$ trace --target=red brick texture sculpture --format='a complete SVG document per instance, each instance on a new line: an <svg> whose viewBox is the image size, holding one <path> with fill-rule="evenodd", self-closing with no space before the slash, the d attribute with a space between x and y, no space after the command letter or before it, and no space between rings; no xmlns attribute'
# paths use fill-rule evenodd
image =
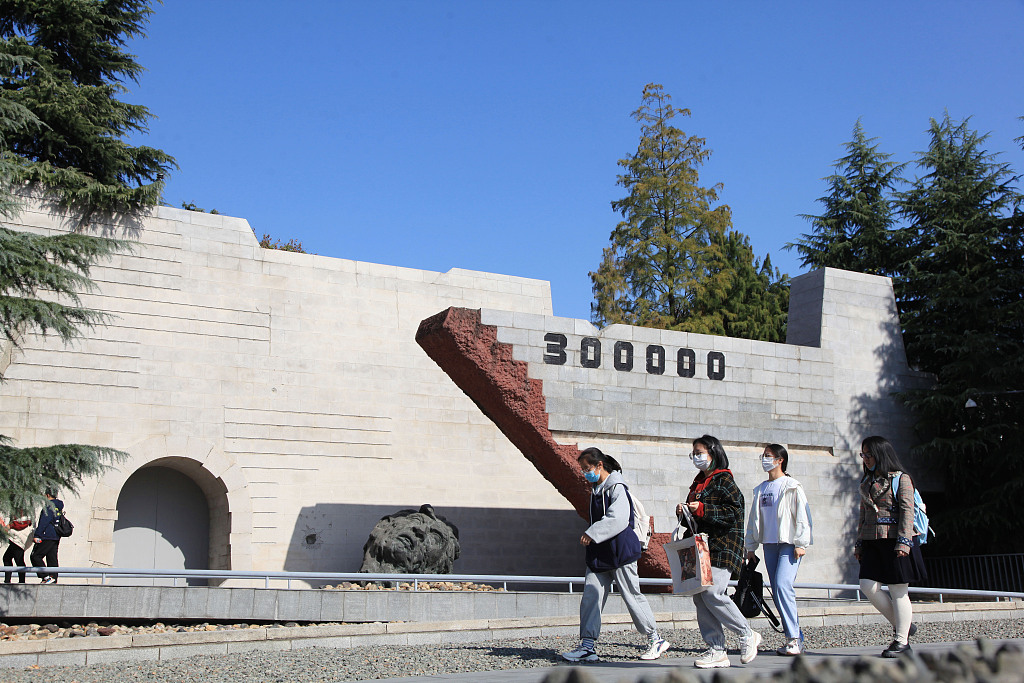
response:
<svg viewBox="0 0 1024 683"><path fill-rule="evenodd" d="M495 326L482 325L479 310L452 307L422 321L416 335L416 341L426 352L480 408L537 469L573 506L584 520L589 517L589 487L576 464L580 450L576 445L563 445L556 443L550 431L541 381L529 378L527 362L512 360L512 345L497 342ZM669 564L662 544L669 541L669 534L657 533L639 563L640 576L649 577L669 577Z"/></svg>

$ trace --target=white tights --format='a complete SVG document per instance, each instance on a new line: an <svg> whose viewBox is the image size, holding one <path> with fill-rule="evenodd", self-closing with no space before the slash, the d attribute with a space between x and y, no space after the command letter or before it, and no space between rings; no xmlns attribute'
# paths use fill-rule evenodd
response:
<svg viewBox="0 0 1024 683"><path fill-rule="evenodd" d="M912 619L912 606L908 592L908 584L890 584L888 594L883 591L879 582L868 579L861 579L859 583L860 589L871 603L892 625L895 631L895 640L902 644L906 644Z"/></svg>

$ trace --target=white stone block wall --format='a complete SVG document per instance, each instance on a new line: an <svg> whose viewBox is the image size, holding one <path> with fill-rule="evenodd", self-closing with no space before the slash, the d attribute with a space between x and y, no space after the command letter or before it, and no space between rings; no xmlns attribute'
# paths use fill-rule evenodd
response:
<svg viewBox="0 0 1024 683"><path fill-rule="evenodd" d="M111 565L118 495L131 474L143 466L170 466L189 475L210 501L210 567L238 569L356 571L370 527L384 514L429 503L462 531L463 556L454 569L468 573L578 574L584 565L576 540L583 524L569 505L414 341L420 321L450 306L482 309L481 318L543 384L550 429L561 444L597 445L618 458L660 531L668 531L695 472L687 459L692 439L708 432L723 440L745 496L763 478L757 459L765 442L780 442L791 450L790 472L802 482L812 502L816 543L800 573L803 581L852 580L851 547L860 439L872 433L887 435L903 452L913 441L912 422L891 393L928 380L907 368L889 279L826 269L793 279L788 345L615 325L599 331L587 321L553 317L547 282L457 269L444 273L262 249L244 219L161 208L142 222L133 253L118 255L92 272L99 290L84 297L86 305L110 313L111 321L68 346L30 334L13 357L0 392L0 431L25 446L75 442L111 446L131 454L123 465L84 486L66 505L78 528L60 548L64 565ZM22 230L63 231L64 219L34 207L21 216ZM615 344L632 348L633 369L615 368ZM601 344L599 368L582 352Z"/></svg>
<svg viewBox="0 0 1024 683"><path fill-rule="evenodd" d="M368 532L382 515L428 503L463 529L463 555L455 570L472 572L563 573L579 567L579 551L564 547L546 548L538 567L527 555L523 538L512 550L495 543L497 530L529 515L531 525L550 518L553 540L580 523L571 508L414 342L419 321L450 306L502 308L515 314L547 315L552 310L547 282L457 269L440 273L260 248L246 220L161 207L141 224L132 253L117 255L91 272L98 291L84 296L85 305L111 314L111 321L65 347L56 339L29 335L9 366L0 398L0 431L24 446L74 442L110 446L129 452L130 460L100 479L85 482L78 497L65 501L77 533L61 544L62 565L110 565L113 559L112 533L118 494L130 474L144 465L164 464L189 474L209 497L211 518L210 565L216 568L357 571ZM44 233L64 230L64 220L37 207L25 211L18 228Z"/></svg>
<svg viewBox="0 0 1024 683"><path fill-rule="evenodd" d="M599 331L582 321L532 315L509 318L496 311L482 311L482 322L498 326L497 339L513 345L513 357L528 363L530 377L542 380L550 428L559 443L599 447L621 461L628 481L655 519L657 531L671 531L676 503L684 499L696 472L688 459L693 439L707 433L722 439L749 509L751 490L765 477L758 460L766 442L783 443L791 454L789 472L802 483L812 504L816 544L801 571L801 580L823 582L851 581L856 575L851 550L858 506L857 483L862 471L857 454L864 436L883 434L905 453L914 442L911 417L892 393L929 381L907 367L890 279L825 268L793 279L788 345L617 325Z"/></svg>

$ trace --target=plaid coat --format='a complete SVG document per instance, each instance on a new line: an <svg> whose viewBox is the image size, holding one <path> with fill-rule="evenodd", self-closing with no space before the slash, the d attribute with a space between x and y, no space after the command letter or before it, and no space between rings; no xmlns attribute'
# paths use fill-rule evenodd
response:
<svg viewBox="0 0 1024 683"><path fill-rule="evenodd" d="M744 498L730 471L726 469L714 470L707 478L703 473L698 474L690 488L687 501L701 503L695 515L699 532L707 533L712 566L728 569L734 576L738 574L744 556Z"/></svg>
<svg viewBox="0 0 1024 683"><path fill-rule="evenodd" d="M896 539L901 551L909 552L914 533L914 485L910 475L901 473L896 496L892 494L892 472L880 477L867 476L862 479L860 485L860 493L861 497L858 522L858 544L864 540L887 539Z"/></svg>

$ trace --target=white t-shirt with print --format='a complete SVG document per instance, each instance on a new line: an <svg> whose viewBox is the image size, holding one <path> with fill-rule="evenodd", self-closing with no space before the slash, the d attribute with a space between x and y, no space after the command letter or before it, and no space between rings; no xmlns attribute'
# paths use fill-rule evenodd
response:
<svg viewBox="0 0 1024 683"><path fill-rule="evenodd" d="M767 481L761 492L758 502L763 531L762 543L779 543L779 519L777 510L780 497L784 489L785 480L781 477L773 481Z"/></svg>

